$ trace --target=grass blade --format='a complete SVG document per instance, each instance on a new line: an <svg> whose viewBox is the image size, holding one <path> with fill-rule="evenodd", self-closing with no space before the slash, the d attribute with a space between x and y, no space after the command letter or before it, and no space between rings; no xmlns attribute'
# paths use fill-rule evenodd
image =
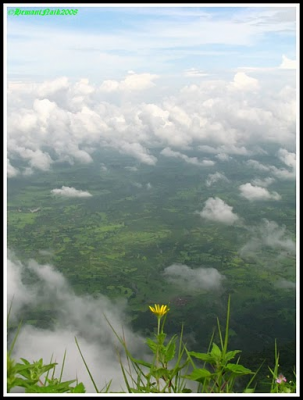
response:
<svg viewBox="0 0 303 400"><path fill-rule="evenodd" d="M75 336L75 341L79 351L82 359L84 363L91 380L97 393L99 393L98 389L93 378L91 373L86 362L82 353L76 337Z"/></svg>
<svg viewBox="0 0 303 400"><path fill-rule="evenodd" d="M65 364L66 355L66 351L65 349L63 360L61 369L60 373L59 382L61 382L63 373L64 366Z"/></svg>
<svg viewBox="0 0 303 400"><path fill-rule="evenodd" d="M9 352L8 350L8 355L11 356L11 354L15 345L18 335L19 335L22 324L22 321L21 321L18 326L17 331L10 347Z"/></svg>

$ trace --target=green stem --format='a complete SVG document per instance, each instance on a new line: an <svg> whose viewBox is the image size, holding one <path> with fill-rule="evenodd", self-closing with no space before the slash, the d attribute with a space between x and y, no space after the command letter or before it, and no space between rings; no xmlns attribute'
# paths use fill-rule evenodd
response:
<svg viewBox="0 0 303 400"><path fill-rule="evenodd" d="M159 362L159 345L160 345L159 341L160 327L160 323L161 317L158 316L157 318L158 322L157 332L158 338L158 343L156 355L156 367L158 370ZM156 379L158 392L160 392L160 387L159 380L158 376Z"/></svg>

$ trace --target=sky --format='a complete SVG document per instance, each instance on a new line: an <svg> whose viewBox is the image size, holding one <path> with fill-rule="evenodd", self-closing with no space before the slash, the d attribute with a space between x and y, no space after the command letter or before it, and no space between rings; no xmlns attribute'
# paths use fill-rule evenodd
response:
<svg viewBox="0 0 303 400"><path fill-rule="evenodd" d="M71 4L13 5L5 8L5 43L7 96L5 130L7 178L33 175L38 172L51 172L54 164L63 160L71 165L92 163L96 149L109 148L133 158L135 165L128 167L139 170L141 165L156 166L159 156L175 159L205 170L207 187L229 184L223 168L235 155L243 156L243 162L255 172L256 178L239 186L239 198L248 205L261 200L281 201L281 195L269 187L274 181L295 180L298 136L298 5L292 4L217 6L196 5L115 7L91 7ZM63 302L70 312L68 328L51 339L57 344L63 336L70 341L75 330L80 330L83 339L87 333L68 307L69 301L75 301L92 314L100 304L110 308L110 314L115 321L123 316L123 305L110 306L107 299L92 300L76 297L62 276L50 266L44 266L40 277L47 297L53 295L47 280L55 279L66 294L63 299L61 291L55 295L56 304ZM241 249L243 254L253 253L267 237L266 246L294 252L294 243L285 236L284 228L265 219L260 228L250 228L253 240ZM174 264L166 268L165 275L168 280L177 283L187 278L193 282L211 283L214 290L224 284L224 278L217 270L203 268L193 271L188 265ZM231 206L218 197L209 197L197 212L202 220L211 220L227 226L244 223ZM34 260L25 265L9 255L10 291L18 290L21 305L42 297L36 288L27 288L22 281L22 270L38 271ZM115 347L107 340L101 350L94 347L99 338L96 332L91 344L84 342L92 364L98 366L93 357L100 350L102 359ZM52 188L52 196L91 197L91 192L68 186ZM24 10L77 10L76 15L20 15ZM258 155L267 153L267 145L275 145L275 164L265 165L254 159ZM34 334L43 349L41 331L23 331L24 340ZM106 329L98 322L92 333ZM132 342L142 340L129 330ZM289 287L294 282L280 281L281 287ZM113 364L109 369L110 373L118 367ZM146 189L152 189L151 183L146 183ZM28 353L35 351L28 345Z"/></svg>
<svg viewBox="0 0 303 400"><path fill-rule="evenodd" d="M294 68L296 57L296 5L279 6L235 7L199 7L177 6L90 7L69 4L66 8L79 10L76 15L8 15L7 24L7 43L8 77L15 80L36 80L53 79L59 76L66 76L72 79L88 78L92 82L99 83L107 79L121 80L130 70L139 74L146 73L159 75L169 79L199 78L208 74L225 74L239 68L276 68L283 65ZM9 7L7 11L17 10L44 10L47 6L37 6ZM50 10L58 10L55 4L50 6ZM58 7L63 10L61 3Z"/></svg>

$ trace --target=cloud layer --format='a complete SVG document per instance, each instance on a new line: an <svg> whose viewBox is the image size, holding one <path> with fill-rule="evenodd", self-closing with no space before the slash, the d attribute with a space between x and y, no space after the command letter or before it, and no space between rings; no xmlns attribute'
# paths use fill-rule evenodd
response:
<svg viewBox="0 0 303 400"><path fill-rule="evenodd" d="M8 170L9 177L15 177L19 173L15 160L22 159L28 169L27 173L37 170L47 171L58 161L85 163L92 163L94 151L100 148L115 148L119 153L127 154L140 162L151 166L156 164L158 158L153 154L155 148L162 150L162 155L178 158L188 163L199 166L213 166L215 161L185 154L187 150L201 150L217 156L218 160L227 161L230 154L252 155L260 147L260 143L274 143L280 145L281 149L278 156L287 168L280 169L273 166L265 166L263 170L267 170L277 177L293 178L295 173L295 155L290 149L294 149L296 130L296 95L292 83L283 87L273 85L265 91L264 81L237 72L232 79L222 79L214 78L190 84L174 90L174 94L167 96L162 93L161 77L158 77L159 85L154 83L156 75L146 73L140 74L132 73L118 81L105 81L101 84L93 84L87 78L72 82L66 76L39 83L11 81L8 85L8 138L7 142Z"/></svg>

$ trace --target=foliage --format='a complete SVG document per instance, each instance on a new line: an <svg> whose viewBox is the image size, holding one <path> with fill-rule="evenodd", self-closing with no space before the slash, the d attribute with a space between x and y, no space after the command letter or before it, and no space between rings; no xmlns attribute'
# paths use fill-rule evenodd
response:
<svg viewBox="0 0 303 400"><path fill-rule="evenodd" d="M105 315L106 320L121 344L126 356L127 362L125 367L119 352L118 355L127 393L189 393L193 391L189 382L191 381L197 384L195 393L237 393L236 382L240 377L251 376L250 380L240 392L245 393L255 393L256 384L252 384L260 368L254 372L240 364L239 350L228 350L230 313L230 297L228 298L226 322L224 333L218 318L217 323L219 342L219 347L214 341L214 334L212 335L207 353L189 351L183 340L183 326L179 338L176 334L169 338L164 331L165 323L169 309L166 305L150 307L150 311L157 317L157 328L153 338L146 338L146 344L152 354L151 360L147 361L134 358L128 349L124 336L119 336ZM32 363L21 357L22 363L15 363L12 357L12 352L20 330L20 323L7 355L7 392L11 392L14 387L23 387L26 393L85 393L84 383L79 383L74 380L62 382L62 378L66 354L64 356L59 378L54 377L57 363L44 364L42 359ZM287 380L279 370L279 354L275 342L275 365L273 369L268 367L272 375L272 380L269 393L296 393L296 382ZM111 382L105 386L102 390L98 390L97 386L80 348L77 338L74 339L91 380L97 393L109 392ZM75 386L70 385L76 382Z"/></svg>

